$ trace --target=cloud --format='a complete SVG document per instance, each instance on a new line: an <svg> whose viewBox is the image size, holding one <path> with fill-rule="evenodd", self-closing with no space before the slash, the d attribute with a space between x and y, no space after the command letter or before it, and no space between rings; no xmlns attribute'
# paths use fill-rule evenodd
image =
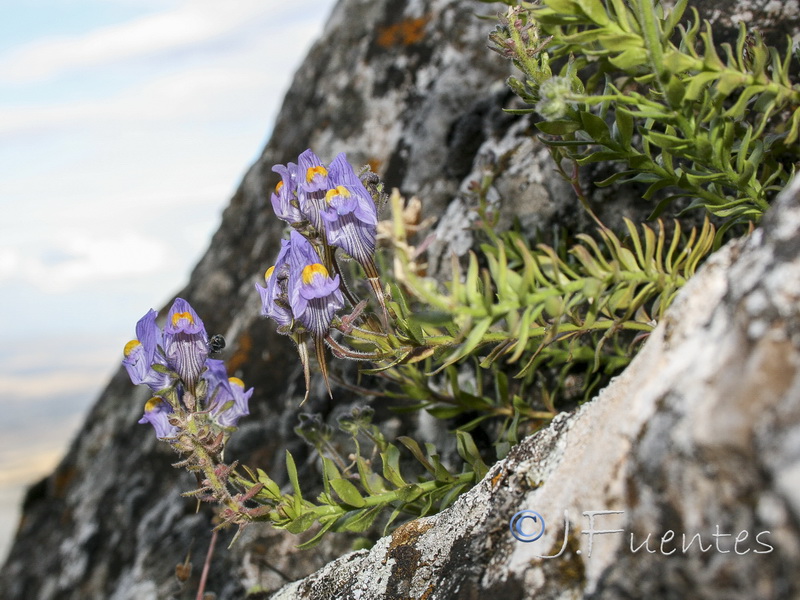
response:
<svg viewBox="0 0 800 600"><path fill-rule="evenodd" d="M84 283L125 278L159 271L168 263L169 249L163 241L134 232L124 232L113 237L93 237L86 234L74 233L68 235L62 231L59 239L54 239L48 247L34 255L28 255L18 248L0 248L0 282L19 279L50 292L58 292L74 288Z"/></svg>
<svg viewBox="0 0 800 600"><path fill-rule="evenodd" d="M114 359L121 357L120 340L105 332L92 334L85 332L79 336L62 334L58 335L49 332L44 336L31 335L15 342L13 346L0 346L0 381L5 381L2 385L0 395L8 396L11 389L15 390L20 389L19 383L24 379L15 379L33 376L34 372L37 379L49 370L64 371L79 373L90 372L94 373L101 372L94 379L94 385L104 381L104 377L110 370L110 365L115 365ZM76 387L73 391L85 389L92 386L91 380L75 380ZM42 389L42 396L50 395L49 384ZM55 373L47 376L55 382L61 374ZM132 323L129 332L134 332ZM12 379L1 379L8 376Z"/></svg>
<svg viewBox="0 0 800 600"><path fill-rule="evenodd" d="M234 115L258 115L266 118L276 111L282 90L295 68L297 58L287 62L283 49L292 48L291 55L297 54L298 45L309 44L319 25L311 20L290 21L279 27L276 23L263 27L245 41L240 39L235 47L205 55L195 53L183 58L167 57L142 71L126 70L124 66L113 66L113 76L98 69L91 74L78 99L66 100L56 85L52 99L42 99L24 104L3 103L0 113L0 134L34 131L49 132L62 127L99 128L109 124L141 126L230 118ZM111 61L114 53L93 51ZM4 75L3 57L0 56L0 86ZM57 55L59 50L54 48L47 51ZM121 84L118 76L125 73ZM9 64L17 65L16 59Z"/></svg>
<svg viewBox="0 0 800 600"><path fill-rule="evenodd" d="M172 51L194 48L233 34L239 29L288 5L284 2L265 2L261 0L240 0L222 3L215 0L189 0L174 10L146 16L125 23L103 27L82 36L48 38L29 43L0 56L0 82L21 83L46 80L70 71L89 68L137 58L157 56Z"/></svg>
<svg viewBox="0 0 800 600"><path fill-rule="evenodd" d="M216 67L203 67L186 70L176 74L170 73L127 88L105 97L102 93L88 100L76 102L59 102L41 105L5 106L0 114L0 134L27 131L51 132L55 129L65 127L96 128L113 125L143 126L164 123L174 126L176 122L218 117L226 114L254 97L262 98L271 88L263 75L246 68L232 68L221 65Z"/></svg>
<svg viewBox="0 0 800 600"><path fill-rule="evenodd" d="M96 370L80 370L71 368L63 370L54 370L44 373L36 373L35 376L28 374L6 374L0 373L0 393L3 397L2 402L5 411L12 405L28 404L33 401L47 399L62 395L90 396L96 393L103 383L102 377L98 378ZM109 369L107 363L102 371L106 373Z"/></svg>

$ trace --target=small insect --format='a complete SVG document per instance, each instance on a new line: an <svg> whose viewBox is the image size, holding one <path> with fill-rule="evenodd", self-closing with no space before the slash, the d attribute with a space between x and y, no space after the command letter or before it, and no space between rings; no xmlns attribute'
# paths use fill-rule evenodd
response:
<svg viewBox="0 0 800 600"><path fill-rule="evenodd" d="M221 334L217 334L212 336L209 340L209 346L210 354L213 355L219 354L226 346L226 342L224 338Z"/></svg>

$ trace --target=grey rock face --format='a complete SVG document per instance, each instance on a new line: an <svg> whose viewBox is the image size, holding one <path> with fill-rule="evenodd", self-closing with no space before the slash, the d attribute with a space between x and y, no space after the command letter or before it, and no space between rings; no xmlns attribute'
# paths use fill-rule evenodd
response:
<svg viewBox="0 0 800 600"><path fill-rule="evenodd" d="M424 216L439 216L433 265L452 250L462 253L471 245L468 182L488 172L495 174L493 198L498 199L503 226L516 217L527 229L586 226L569 190L553 172L543 146L531 138L532 121L501 112L513 100L503 84L510 66L486 49L486 36L495 25L474 16L492 14L501 6L461 0L342 0L333 11L323 36L296 75L263 155L249 170L226 211L220 228L181 295L193 304L212 333L223 333L229 343L224 355L230 372L256 388L249 419L245 420L226 455L280 474L285 448L301 463L301 479L310 486L320 478L294 431L303 384L293 347L258 316L259 303L252 286L274 259L283 226L273 217L268 198L278 178L270 169L310 147L327 161L343 150L354 163L370 163L388 184L422 200ZM613 410L611 401L593 403L522 446L473 493L448 514L408 525L368 554L348 555L300 585L308 597L343 597L349 577L324 578L325 572L350 570L354 578L383 548L392 577L371 581L389 597L419 597L432 581L440 581L435 597L473 597L457 590L494 590L514 599L534 584L567 595L625 588L623 564L638 570L645 553L615 555L617 545L605 550L619 563L590 562L574 554L582 538L571 529L568 560L553 560L528 570L530 546L508 541L508 515L539 481L544 484L529 506L569 513L574 525L582 527L579 509L607 508L602 490L635 490L641 508L630 503L623 526L635 529L638 538L679 509L682 491L691 490L690 478L679 488L685 462L692 482L705 473L717 483L731 471L703 471L705 464L725 453L711 443L692 455L691 423L681 411L698 411L677 389L660 402L676 407L662 414L642 399L631 415ZM176 457L144 427L136 424L147 396L119 371L91 411L84 428L55 472L28 492L16 541L0 576L0 596L5 600L193 598L212 527L209 514L178 494L192 488L192 478L169 467ZM791 590L788 522L796 518L798 500L790 496L796 474L789 408L757 410L741 395L734 411L718 412L708 403L704 435L734 443L741 463L731 474L751 483L744 500L758 499L755 513L741 508L734 483L723 483L715 504L709 500L674 530L689 531L731 507L733 517L720 527L773 527L776 553L760 555L766 574ZM207 587L221 599L242 598L249 589L273 590L317 570L349 549L350 539L333 535L311 553L296 551L296 537L264 527L253 527L228 551L229 532L219 541ZM743 305L751 312L736 313L749 337L742 338L741 352L775 329L778 317L790 323L790 305L760 278L740 274L756 290ZM759 368L773 352L765 345L762 360L750 364L751 388L716 376L722 353L709 349L694 358L700 363L709 358L709 387L754 396L765 376ZM708 554L663 563L663 573L649 579L654 587L696 576L703 560L722 572L732 569L724 556ZM601 217L613 227L622 213L634 217L644 212L633 189L612 196L592 198ZM304 411L320 413L331 422L349 406L367 401L339 388L332 403L319 383ZM588 483L550 477L564 459L567 441L575 452L599 442L584 468ZM633 444L648 476L624 483L623 451ZM667 445L662 433L685 432L673 444L690 444L673 466L657 460ZM428 562L427 530L430 525L450 552L447 564ZM173 570L191 551L192 578L179 585ZM797 4L778 19L782 31L798 31ZM731 15L752 1L707 3L721 15ZM657 512L655 499L675 496L668 512ZM789 241L775 255L775 267L788 261ZM757 417L759 433L747 447L747 434ZM469 537L478 525L488 533L479 543ZM684 317L676 317L670 328L687 333ZM771 496L756 493L761 481L770 483ZM728 422L739 437L711 426ZM619 427L629 438L600 435ZM610 419L605 428L583 414ZM702 331L707 323L699 317L689 322ZM714 262L722 280L724 255ZM512 490L491 501L495 488ZM790 360L789 346L774 359ZM439 524L453 523L446 536ZM549 532L543 543L557 544ZM642 437L631 434L646 424Z"/></svg>
<svg viewBox="0 0 800 600"><path fill-rule="evenodd" d="M764 224L748 241L733 243L715 255L690 282L630 366L594 399L573 413L559 415L549 428L529 437L492 468L480 484L439 515L409 522L369 550L344 556L313 575L283 588L271 600L310 598L345 599L410 598L432 600L452 598L640 598L775 599L796 597L800 591L800 256L800 180L795 180ZM546 524L541 539L521 542L510 533L509 519L520 510L535 510ZM542 528L530 519L519 527L524 535Z"/></svg>
<svg viewBox="0 0 800 600"><path fill-rule="evenodd" d="M290 161L309 146L327 161L344 150L353 164L371 163L390 187L399 187L425 197L425 212L437 215L455 195L480 143L510 120L501 110L508 65L486 49L485 39L492 25L475 17L495 10L479 2L447 0L344 0L335 7L324 33L296 75L263 155L249 170L223 216L223 222L180 296L192 302L211 333L223 333L229 344L224 356L230 372L256 388L250 416L232 441L225 456L280 474L286 448L295 455L311 494L319 477L304 445L293 432L304 387L294 348L258 315L259 301L253 287L276 256L283 225L273 215L268 196L279 179L270 166ZM207 510L195 515L195 503L178 495L194 486L192 478L169 467L176 456L155 440L149 428L136 424L147 396L119 372L91 411L83 430L56 471L28 492L17 538L0 578L3 599L193 598L212 528ZM230 551L224 550L232 534L225 533L218 545L208 586L220 598L240 598L248 589L273 589L313 571L350 548L350 538L331 538L311 553L297 552L295 536L266 528L251 527ZM331 420L352 404L367 401L343 390L335 390L336 402L330 402L318 381L304 412L319 412ZM190 549L194 575L186 585L177 584L173 567L184 561Z"/></svg>

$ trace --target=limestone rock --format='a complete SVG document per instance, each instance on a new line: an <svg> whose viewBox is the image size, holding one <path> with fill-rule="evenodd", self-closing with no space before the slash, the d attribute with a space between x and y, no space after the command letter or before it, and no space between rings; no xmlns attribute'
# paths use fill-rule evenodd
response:
<svg viewBox="0 0 800 600"><path fill-rule="evenodd" d="M380 541L370 550L349 554L271 596L271 600L404 598L434 600L453 598L586 599L650 598L773 599L796 597L800 591L800 243L800 182L797 178L759 229L745 242L735 242L718 252L684 289L630 366L593 400L571 414L560 414L548 428L526 439L488 472L484 480L443 513L408 523ZM538 540L520 542L509 530L513 514L535 510L518 527L524 536L545 530Z"/></svg>
<svg viewBox="0 0 800 600"><path fill-rule="evenodd" d="M495 175L493 195L499 202L502 226L517 218L526 228L585 227L568 188L553 173L542 145L531 137L533 121L501 112L514 100L503 84L511 66L486 49L486 36L495 24L475 16L493 14L502 7L473 0L340 0L330 17L323 35L297 73L263 154L247 173L224 214L222 223L182 295L200 312L210 332L224 334L229 343L224 356L230 372L256 388L250 415L232 441L229 456L280 474L285 448L299 460L302 481L310 486L320 477L294 432L303 382L291 345L258 316L259 304L252 287L275 258L283 224L273 218L268 196L278 179L271 165L288 162L309 146L327 161L343 150L354 163L370 163L388 184L422 200L424 216L439 216L437 256L464 251L471 245L469 181L490 172ZM3 600L165 599L194 598L212 526L208 514L178 494L192 488L192 479L169 467L175 456L137 421L147 396L120 371L112 378L60 466L28 492L16 541L0 574ZM508 512L520 504L510 498L492 514L486 513L494 487L508 488L523 498L540 478L545 484L529 505L549 510L607 508L588 502L606 489L620 489L625 474L610 455L591 454L583 476L595 486L582 489L587 504L573 505L561 500L583 480L542 479L561 462L568 439L575 453L605 438L588 416L610 402L595 402L514 451L506 472L495 466L492 477L448 514L407 526L367 555L348 555L330 567L357 573L384 548L394 579L373 580L400 598L427 588L423 579L449 573L436 593L442 598L457 589L493 589L517 597L534 584L583 595L583 579L601 591L625 586L623 575L641 568L642 552L614 563L554 560L526 572L531 547L507 540ZM332 535L312 552L297 552L295 536L265 527L253 527L228 551L229 532L219 542L207 586L222 600L240 598L252 590L272 590L315 571L350 549L350 538ZM768 526L778 533L797 511L797 500L787 501L794 479L788 413L761 411L738 395L738 412L715 412L708 403L702 434L714 440L746 445L748 420L758 420L757 452L735 451L744 458L757 454L772 496L750 491L746 502L758 497L757 513L745 511L725 527ZM670 465L657 460L673 429L684 432L675 444L691 443L691 429L679 410L696 410L668 396L676 410L657 414L641 436L624 442L643 448L637 458L651 476L630 486L640 500L625 516L639 536L673 513L654 511L657 501L679 502L666 494L668 478L681 481L680 461ZM773 296L765 280L740 275L763 293L748 296L747 311L762 311L743 325L750 336L767 336L789 305ZM706 525L716 506L736 506L733 481L722 471L706 487L720 491L677 531ZM611 227L623 213L635 218L643 209L634 189L592 199ZM331 424L342 411L367 400L335 388L336 402L330 402L319 383L304 411L321 413ZM758 556L766 573L789 588L791 538L774 534L776 553ZM663 563L673 566L647 584L666 586L672 579L697 574L697 560L730 570L724 556L708 555ZM425 565L428 540L448 518L454 527L440 542L453 546L447 569ZM648 417L644 399L640 415L613 411L606 428L632 431ZM721 451L703 449L704 454L680 456L695 479ZM786 2L775 33L799 31L797 2ZM754 4L752 0L706 3L721 15L737 14ZM178 584L173 570L190 552L194 572L186 584ZM300 585L307 589L317 580L320 598L339 585L320 574ZM713 375L708 388L738 392L751 389ZM483 522L494 532L478 542L468 536ZM397 430L410 426L385 413L382 424ZM689 334L683 317L675 317L671 330ZM709 349L707 370L720 364L721 354ZM714 262L721 282L725 255L732 261L731 251ZM644 387L627 372L621 379L636 388ZM761 385L755 361L751 386ZM790 245L788 241L774 263L779 266ZM653 384L658 373L636 375ZM775 355L774 361L790 360L793 353ZM700 332L707 326L701 318L692 322ZM622 448L611 443L604 451L622 453ZM571 553L581 538L572 534ZM460 515L480 518L457 523ZM763 346L763 361L774 346ZM732 476L750 477L743 469Z"/></svg>

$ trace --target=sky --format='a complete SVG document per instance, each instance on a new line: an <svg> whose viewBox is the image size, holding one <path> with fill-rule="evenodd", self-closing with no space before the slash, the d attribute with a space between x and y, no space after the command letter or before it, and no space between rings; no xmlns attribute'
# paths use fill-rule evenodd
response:
<svg viewBox="0 0 800 600"><path fill-rule="evenodd" d="M335 0L318 0L305 4L280 0L5 0L0 3L0 415L0 563L4 560L19 515L17 507L26 486L49 472L58 462L105 383L119 365L123 345L134 336L134 324L149 308L161 308L185 283L220 222L222 212L246 170L262 150L292 76L321 30Z"/></svg>

